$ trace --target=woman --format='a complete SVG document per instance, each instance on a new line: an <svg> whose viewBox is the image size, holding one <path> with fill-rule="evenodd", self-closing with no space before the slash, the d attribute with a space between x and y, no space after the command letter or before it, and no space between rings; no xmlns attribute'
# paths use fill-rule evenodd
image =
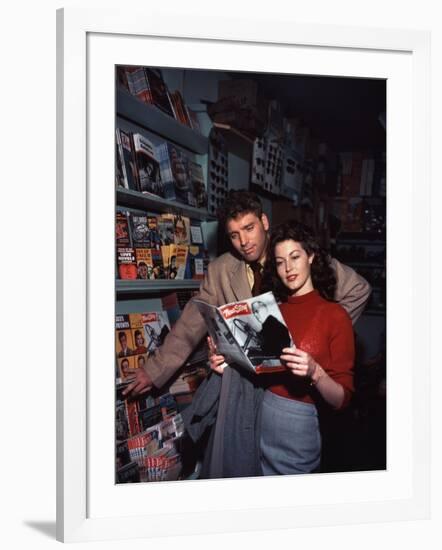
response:
<svg viewBox="0 0 442 550"><path fill-rule="evenodd" d="M339 409L347 405L353 391L354 338L350 317L342 307L333 302L335 279L326 254L319 246L312 232L305 226L297 222L287 222L273 229L269 251L270 255L268 279L272 281L272 290L281 302L280 309L296 346L282 349L281 361L287 368L286 372L270 375L261 408L261 428L260 441L261 465L264 475L305 473L318 471L321 455L321 438L318 419L318 405ZM210 341L211 351L210 363L212 369L221 372L224 357L217 354Z"/></svg>
<svg viewBox="0 0 442 550"><path fill-rule="evenodd" d="M145 341L142 332L138 329L134 331L134 337L136 345L136 349L134 351L135 354L143 354L147 352L147 348L145 345Z"/></svg>

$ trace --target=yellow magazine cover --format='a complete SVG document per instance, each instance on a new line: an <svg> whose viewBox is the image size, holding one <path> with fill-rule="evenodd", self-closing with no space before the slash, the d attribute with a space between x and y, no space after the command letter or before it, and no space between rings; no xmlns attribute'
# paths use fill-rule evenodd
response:
<svg viewBox="0 0 442 550"><path fill-rule="evenodd" d="M189 246L181 244L176 246L176 263L177 273L175 278L181 280L185 278L185 276Z"/></svg>
<svg viewBox="0 0 442 550"><path fill-rule="evenodd" d="M127 327L123 328L116 326L116 353L117 357L124 357L133 355L134 351L134 348L131 331L129 327L129 323L127 320ZM119 317L124 317L122 316L116 316Z"/></svg>
<svg viewBox="0 0 442 550"><path fill-rule="evenodd" d="M129 316L129 320L130 328L133 329L138 329L143 327L142 317L142 313L130 313ZM133 340L134 345L135 344L135 340Z"/></svg>
<svg viewBox="0 0 442 550"><path fill-rule="evenodd" d="M135 252L137 267L137 279L147 280L153 278L153 263L151 249L149 248L136 248Z"/></svg>
<svg viewBox="0 0 442 550"><path fill-rule="evenodd" d="M118 358L118 364L121 381L123 382L134 374L135 370L136 358L133 356L129 356L123 357Z"/></svg>
<svg viewBox="0 0 442 550"><path fill-rule="evenodd" d="M161 248L161 252L162 258L165 277L165 278L169 278L170 257L170 245L162 245Z"/></svg>

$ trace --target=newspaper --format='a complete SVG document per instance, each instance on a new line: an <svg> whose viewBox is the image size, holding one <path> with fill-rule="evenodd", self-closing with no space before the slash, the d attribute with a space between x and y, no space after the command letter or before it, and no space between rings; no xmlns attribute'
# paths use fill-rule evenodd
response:
<svg viewBox="0 0 442 550"><path fill-rule="evenodd" d="M227 362L238 364L253 372L258 373L284 370L280 360L280 356L284 347L294 346L294 343L272 292L268 292L249 299L217 307L197 299L193 300L206 322L208 331L217 348L217 352L225 357Z"/></svg>

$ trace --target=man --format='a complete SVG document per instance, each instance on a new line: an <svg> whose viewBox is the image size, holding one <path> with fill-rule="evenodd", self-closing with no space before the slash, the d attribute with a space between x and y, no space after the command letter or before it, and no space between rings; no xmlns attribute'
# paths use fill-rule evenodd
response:
<svg viewBox="0 0 442 550"><path fill-rule="evenodd" d="M118 352L118 357L124 357L128 356L133 355L133 350L128 346L126 333L123 331L118 332L118 337L121 349L119 353Z"/></svg>
<svg viewBox="0 0 442 550"><path fill-rule="evenodd" d="M246 299L258 294L262 270L266 257L269 238L269 221L256 194L245 191L232 191L226 201L223 210L223 217L225 228L233 250L222 255L209 264L207 272L196 298L217 306L232 302ZM145 369L138 369L133 382L126 388L124 395L136 396L154 387L161 388L185 362L188 357L207 332L205 323L195 304L190 300L163 343L148 360ZM337 280L336 299L347 311L354 322L358 319L370 295L370 285L353 270L333 259L332 264L335 270Z"/></svg>

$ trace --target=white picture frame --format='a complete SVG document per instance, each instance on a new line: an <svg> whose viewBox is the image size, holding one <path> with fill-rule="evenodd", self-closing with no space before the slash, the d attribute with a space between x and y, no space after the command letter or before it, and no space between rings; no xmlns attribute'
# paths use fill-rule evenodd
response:
<svg viewBox="0 0 442 550"><path fill-rule="evenodd" d="M155 15L144 12L68 8L57 12L58 125L57 208L58 298L57 323L57 539L65 542L270 529L429 518L429 349L429 292L417 292L417 279L429 283L429 186L429 34L425 32L297 24L291 20L275 21L269 26L269 20ZM224 480L118 486L113 485L112 457L105 451L113 437L113 416L106 414L113 399L112 375L103 381L95 341L106 341L104 358L113 356L114 289L113 252L114 196L113 183L113 74L110 68L116 63L259 70L266 65L274 71L387 78L388 254L388 442L389 466L386 471L287 478ZM409 263L404 274L403 261L419 251L420 265ZM140 44L155 43L155 49L139 48ZM102 446L106 458L100 457L96 446ZM156 502L143 508L145 501Z"/></svg>

